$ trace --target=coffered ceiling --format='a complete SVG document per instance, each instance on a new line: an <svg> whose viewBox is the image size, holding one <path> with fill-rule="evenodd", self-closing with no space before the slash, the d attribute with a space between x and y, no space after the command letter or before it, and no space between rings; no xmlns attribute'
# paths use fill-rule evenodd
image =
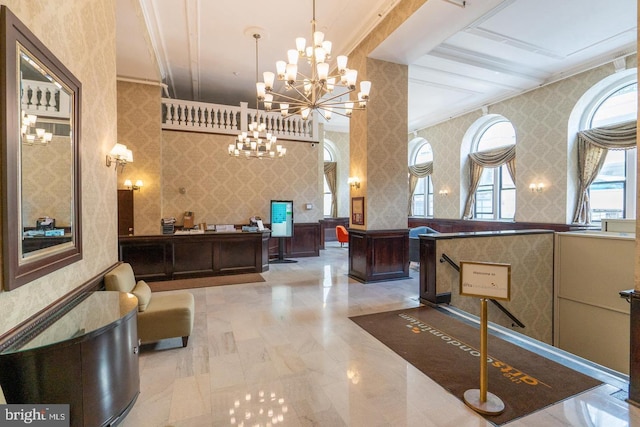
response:
<svg viewBox="0 0 640 427"><path fill-rule="evenodd" d="M635 53L637 36L637 0L429 0L370 55L375 58L409 65L409 131L425 127L588 69ZM119 79L160 81L166 85L166 97L234 105L244 101L255 107L256 55L253 33L260 32L258 71L275 71L275 61L285 58L286 50L293 47L296 36L310 37L313 0L238 0L231 2L208 0L117 0L117 63ZM333 43L333 55L350 52L400 0L316 0L316 25ZM333 119L328 128L344 128L345 121Z"/></svg>

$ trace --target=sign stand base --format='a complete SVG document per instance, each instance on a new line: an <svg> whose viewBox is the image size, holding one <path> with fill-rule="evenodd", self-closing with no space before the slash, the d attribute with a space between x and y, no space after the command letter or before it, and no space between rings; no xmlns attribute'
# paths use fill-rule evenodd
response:
<svg viewBox="0 0 640 427"><path fill-rule="evenodd" d="M481 393L480 389L469 389L463 394L463 399L466 404L479 413L485 415L497 415L503 412L505 408L505 406L501 399L495 395L487 391L486 402L481 402Z"/></svg>

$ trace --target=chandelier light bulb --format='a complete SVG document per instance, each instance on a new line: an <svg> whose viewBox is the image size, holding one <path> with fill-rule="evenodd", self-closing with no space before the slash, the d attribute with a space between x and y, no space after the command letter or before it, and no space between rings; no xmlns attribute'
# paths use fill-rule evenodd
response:
<svg viewBox="0 0 640 427"><path fill-rule="evenodd" d="M321 47L316 47L314 52L315 56L316 63L324 63L326 59L326 51Z"/></svg>
<svg viewBox="0 0 640 427"><path fill-rule="evenodd" d="M256 84L257 96L259 101L263 101L265 98L266 91L266 87L264 82L257 82Z"/></svg>
<svg viewBox="0 0 640 427"><path fill-rule="evenodd" d="M297 65L299 56L298 51L294 49L291 49L287 51L288 64L293 64Z"/></svg>
<svg viewBox="0 0 640 427"><path fill-rule="evenodd" d="M327 79L326 90L329 93L333 92L335 85L335 77L332 77Z"/></svg>
<svg viewBox="0 0 640 427"><path fill-rule="evenodd" d="M350 117L352 114L352 112L354 104L353 102L349 102L345 103L345 114Z"/></svg>
<svg viewBox="0 0 640 427"><path fill-rule="evenodd" d="M297 65L295 64L287 64L286 69L286 77L285 77L289 85L293 85L295 82L297 75Z"/></svg>
<svg viewBox="0 0 640 427"><path fill-rule="evenodd" d="M316 31L313 33L314 45L315 47L322 46L322 44L324 40L324 33L320 31Z"/></svg>
<svg viewBox="0 0 640 427"><path fill-rule="evenodd" d="M362 99L367 100L368 100L371 87L371 82L369 81L361 81L360 84L360 90L362 95Z"/></svg>
<svg viewBox="0 0 640 427"><path fill-rule="evenodd" d="M348 84L349 89L353 90L356 88L357 74L357 70L353 69L349 69L346 74L347 86Z"/></svg>
<svg viewBox="0 0 640 427"><path fill-rule="evenodd" d="M327 40L325 40L324 42L323 40L322 46L326 53L327 57L330 57L331 53L332 46L332 42Z"/></svg>
<svg viewBox="0 0 640 427"><path fill-rule="evenodd" d="M296 45L296 47L299 54L299 55L303 55L305 51L306 41L307 40L303 37L299 37L295 39Z"/></svg>
<svg viewBox="0 0 640 427"><path fill-rule="evenodd" d="M275 75L273 72L267 71L263 73L263 76L265 88L266 91L269 92L272 90L275 79Z"/></svg>
<svg viewBox="0 0 640 427"><path fill-rule="evenodd" d="M276 72L278 80L284 80L286 71L286 67L287 63L284 61L277 61L276 64Z"/></svg>
<svg viewBox="0 0 640 427"><path fill-rule="evenodd" d="M348 57L344 55L341 55L336 58L338 69L340 73L340 74L344 74L346 72L347 68Z"/></svg>
<svg viewBox="0 0 640 427"><path fill-rule="evenodd" d="M280 106L281 112L283 116L287 116L288 114L289 104L287 103L280 103Z"/></svg>
<svg viewBox="0 0 640 427"><path fill-rule="evenodd" d="M265 97L264 102L264 106L266 111L271 111L272 107L273 95L271 94L266 94Z"/></svg>
<svg viewBox="0 0 640 427"><path fill-rule="evenodd" d="M322 62L317 64L317 69L318 79L321 83L325 83L327 81L329 70L329 64L324 62Z"/></svg>

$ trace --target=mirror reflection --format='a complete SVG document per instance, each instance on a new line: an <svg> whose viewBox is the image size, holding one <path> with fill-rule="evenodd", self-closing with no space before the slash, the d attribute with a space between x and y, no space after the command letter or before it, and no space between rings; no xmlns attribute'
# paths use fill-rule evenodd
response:
<svg viewBox="0 0 640 427"><path fill-rule="evenodd" d="M58 78L23 47L19 46L19 64L18 86L21 112L20 147L20 169L18 185L21 217L22 245L22 259L26 259L50 252L72 244L73 234L73 154L72 91Z"/></svg>

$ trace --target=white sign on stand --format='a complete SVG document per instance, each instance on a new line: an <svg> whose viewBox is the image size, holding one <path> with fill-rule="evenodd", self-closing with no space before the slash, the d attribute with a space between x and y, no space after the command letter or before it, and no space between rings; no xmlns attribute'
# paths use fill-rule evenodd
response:
<svg viewBox="0 0 640 427"><path fill-rule="evenodd" d="M482 262L460 262L460 295L480 298L481 305L480 328L480 388L466 390L462 398L467 405L481 414L490 415L496 415L502 413L505 408L504 402L496 395L488 391L488 373L487 368L488 346L488 328L487 299L510 301L511 264L488 263Z"/></svg>
<svg viewBox="0 0 640 427"><path fill-rule="evenodd" d="M482 297L492 299L510 301L510 296L511 264L468 262L460 262L460 296Z"/></svg>

